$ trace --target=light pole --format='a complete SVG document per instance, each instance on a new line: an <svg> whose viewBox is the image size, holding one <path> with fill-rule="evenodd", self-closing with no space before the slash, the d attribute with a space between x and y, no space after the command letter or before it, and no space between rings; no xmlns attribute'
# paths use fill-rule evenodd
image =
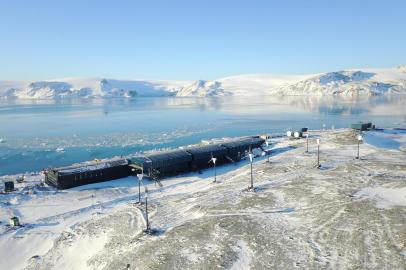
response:
<svg viewBox="0 0 406 270"><path fill-rule="evenodd" d="M144 188L145 198L145 209L146 217L145 215L146 223L146 228L144 232L149 234L151 231L149 222L148 211L148 188L144 184L142 181L143 177L143 171L142 169L142 173L136 175L139 181L138 180L139 194L139 203L141 206L141 184L142 184ZM133 172L135 172L135 169L132 169Z"/></svg>
<svg viewBox="0 0 406 270"><path fill-rule="evenodd" d="M144 186L145 190L145 204L146 220L146 232L149 233L150 231L150 227L148 215L148 190L146 186Z"/></svg>
<svg viewBox="0 0 406 270"><path fill-rule="evenodd" d="M317 149L318 147L317 154L317 168L320 168L321 167L320 162L320 139L317 139Z"/></svg>
<svg viewBox="0 0 406 270"><path fill-rule="evenodd" d="M138 183L139 199L139 204L141 204L141 184L143 177L143 170L141 174L137 174L138 180L139 180Z"/></svg>
<svg viewBox="0 0 406 270"><path fill-rule="evenodd" d="M213 183L216 183L216 162L217 158L213 157L211 159L212 163L213 161L214 171L214 179Z"/></svg>
<svg viewBox="0 0 406 270"><path fill-rule="evenodd" d="M359 155L360 149L360 143L363 139L362 135L360 133L357 137L357 155L356 159L360 159L360 153Z"/></svg>
<svg viewBox="0 0 406 270"><path fill-rule="evenodd" d="M248 155L250 160L250 164L251 174L250 173L251 179L251 184L249 188L249 190L253 190L254 189L253 182L253 158L254 156L251 151Z"/></svg>
<svg viewBox="0 0 406 270"><path fill-rule="evenodd" d="M267 158L267 162L270 163L269 150L268 148L266 152ZM267 141L265 141L267 147L269 147L269 142Z"/></svg>
<svg viewBox="0 0 406 270"><path fill-rule="evenodd" d="M308 147L309 145L309 135L310 134L306 133L306 153L310 152L309 151Z"/></svg>

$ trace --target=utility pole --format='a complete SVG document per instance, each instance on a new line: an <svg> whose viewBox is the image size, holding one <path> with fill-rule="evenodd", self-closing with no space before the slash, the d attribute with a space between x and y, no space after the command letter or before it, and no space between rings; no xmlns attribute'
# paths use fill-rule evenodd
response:
<svg viewBox="0 0 406 270"><path fill-rule="evenodd" d="M213 157L212 157L211 161L213 162L214 170L214 179L213 183L216 183L216 162L217 158Z"/></svg>
<svg viewBox="0 0 406 270"><path fill-rule="evenodd" d="M308 147L309 145L309 135L310 134L306 133L306 153L310 152L309 151Z"/></svg>
<svg viewBox="0 0 406 270"><path fill-rule="evenodd" d="M138 203L141 204L141 186L140 188L141 184L140 179L138 182L138 190L139 192L138 193L139 197L138 195L139 198Z"/></svg>
<svg viewBox="0 0 406 270"><path fill-rule="evenodd" d="M143 170L141 174L137 174L138 180L139 180L138 183L138 192L139 190L138 195L140 196L138 196L139 198L138 203L141 204L141 182L143 178Z"/></svg>
<svg viewBox="0 0 406 270"><path fill-rule="evenodd" d="M254 154L253 156L252 152L249 153L250 164L251 174L250 172L251 180L250 186L249 188L250 190L254 190L253 181L253 160Z"/></svg>
<svg viewBox="0 0 406 270"><path fill-rule="evenodd" d="M317 155L317 168L320 168L321 167L320 162L320 139L317 139L317 148L318 146Z"/></svg>
<svg viewBox="0 0 406 270"><path fill-rule="evenodd" d="M269 149L267 149L266 152L267 158L267 162L270 163ZM269 142L266 140L265 142L267 147L269 147Z"/></svg>
<svg viewBox="0 0 406 270"><path fill-rule="evenodd" d="M146 186L145 187L145 204L146 220L146 232L149 233L150 231L150 227L148 215L148 190Z"/></svg>
<svg viewBox="0 0 406 270"><path fill-rule="evenodd" d="M363 138L361 134L360 133L357 137L357 155L356 159L360 159L360 142L361 142Z"/></svg>

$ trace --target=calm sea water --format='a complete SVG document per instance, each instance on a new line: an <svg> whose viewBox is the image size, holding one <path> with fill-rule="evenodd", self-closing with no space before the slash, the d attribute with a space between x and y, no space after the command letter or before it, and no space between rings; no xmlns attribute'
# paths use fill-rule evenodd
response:
<svg viewBox="0 0 406 270"><path fill-rule="evenodd" d="M406 96L387 97L377 97L366 99L351 99L308 97L207 98L140 98L132 100L120 99L105 100L33 101L0 101L0 175L14 174L35 171L52 166L68 165L77 162L120 155L129 155L141 151L173 147L200 142L204 139L249 135L263 133L278 133L307 126L311 129L326 129L348 127L352 123L359 121L371 121L379 127L406 127Z"/></svg>

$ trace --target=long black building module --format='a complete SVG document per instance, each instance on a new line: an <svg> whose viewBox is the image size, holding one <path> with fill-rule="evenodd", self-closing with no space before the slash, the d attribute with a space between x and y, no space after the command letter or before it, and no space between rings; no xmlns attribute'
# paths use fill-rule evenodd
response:
<svg viewBox="0 0 406 270"><path fill-rule="evenodd" d="M143 172L147 176L158 179L163 177L191 171L195 171L207 168L214 165L209 161L214 156L217 160L216 164L220 165L229 162L233 162L240 161L250 149L258 148L265 142L264 139L257 137L244 137L242 138L234 139L219 143L189 147L181 149L149 153L140 156L134 157L129 160L129 165L134 171L134 173L139 173Z"/></svg>
<svg viewBox="0 0 406 270"><path fill-rule="evenodd" d="M225 163L229 161L227 158L228 153L228 149L222 145L216 144L212 144L210 145L206 145L189 147L184 150L192 154L192 160L190 164L191 170L198 170L214 166L211 159L216 157L216 164L220 165Z"/></svg>
<svg viewBox="0 0 406 270"><path fill-rule="evenodd" d="M45 173L45 182L59 189L65 189L83 185L117 179L129 176L132 172L128 166L129 163L127 159L109 159L111 160L96 161L88 162L70 166L54 168L48 169Z"/></svg>
<svg viewBox="0 0 406 270"><path fill-rule="evenodd" d="M45 182L60 189L65 189L83 185L122 178L142 172L151 178L158 179L168 176L193 171L201 170L213 166L210 161L212 157L217 158L216 165L219 165L230 162L236 162L245 156L250 149L259 148L265 142L262 138L256 137L243 137L212 144L191 146L179 149L149 153L127 159L113 159L98 161L87 162L65 167L51 168L45 171Z"/></svg>
<svg viewBox="0 0 406 270"><path fill-rule="evenodd" d="M162 178L163 176L174 175L184 172L188 171L190 169L189 165L192 160L192 154L184 150L180 149L175 150L163 151L151 153L140 156L134 157L129 160L130 166L135 173L143 173L148 176L154 178Z"/></svg>
<svg viewBox="0 0 406 270"><path fill-rule="evenodd" d="M227 157L228 157L235 161L239 161L245 156L247 152L255 148L260 148L265 142L265 140L259 137L244 137L237 139L228 141L221 144L223 146L228 149L228 153Z"/></svg>

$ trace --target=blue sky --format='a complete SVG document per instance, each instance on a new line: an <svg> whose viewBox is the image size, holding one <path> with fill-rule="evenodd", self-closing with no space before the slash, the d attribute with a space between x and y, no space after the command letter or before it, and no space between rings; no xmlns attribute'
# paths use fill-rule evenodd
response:
<svg viewBox="0 0 406 270"><path fill-rule="evenodd" d="M247 1L227 0L181 1L177 0L165 1L99 1L50 0L26 1L0 0L0 80L34 80L68 77L98 76L112 78L141 79L213 79L231 75L253 73L302 74L360 67L388 67L406 64L406 1L325 1L292 1Z"/></svg>

